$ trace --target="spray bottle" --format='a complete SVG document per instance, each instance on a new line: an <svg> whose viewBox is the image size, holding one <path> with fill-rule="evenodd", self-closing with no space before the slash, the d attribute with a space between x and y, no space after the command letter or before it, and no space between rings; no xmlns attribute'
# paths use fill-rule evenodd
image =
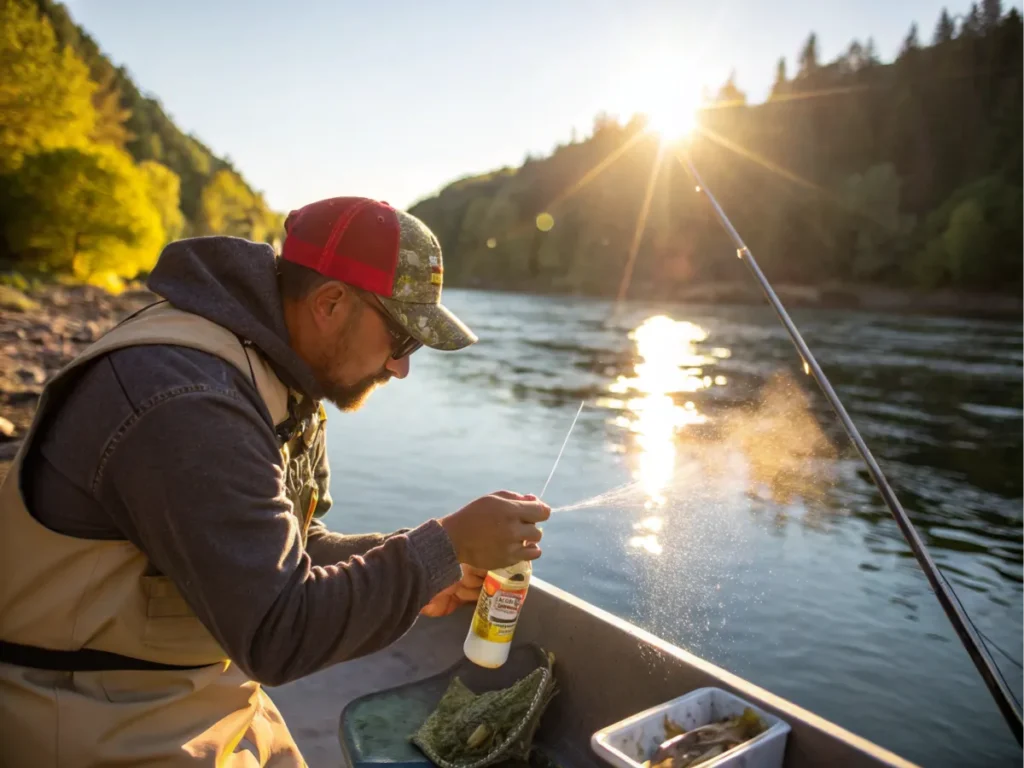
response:
<svg viewBox="0 0 1024 768"><path fill-rule="evenodd" d="M469 660L480 666L488 668L498 668L506 662L509 656L513 636L526 595L533 568L528 560L512 566L488 572L484 582L464 645L464 653Z"/></svg>
<svg viewBox="0 0 1024 768"><path fill-rule="evenodd" d="M478 665L489 668L497 668L503 665L509 657L512 639L527 592L532 571L531 561L523 561L510 567L489 571L485 579L464 645L464 652L467 658ZM570 437L586 402L582 400L576 413L541 492L540 498L544 497Z"/></svg>

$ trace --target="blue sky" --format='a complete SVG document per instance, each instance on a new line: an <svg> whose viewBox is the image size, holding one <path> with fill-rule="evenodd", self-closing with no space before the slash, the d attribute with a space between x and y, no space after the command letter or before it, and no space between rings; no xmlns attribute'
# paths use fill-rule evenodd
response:
<svg viewBox="0 0 1024 768"><path fill-rule="evenodd" d="M810 31L817 32L822 60L832 59L854 39L873 36L882 59L892 59L912 21L919 24L922 42L929 40L944 2L940 0L619 0L511 0L503 3L456 0L361 2L314 0L290 3L261 0L175 0L70 0L70 11L115 62L128 68L143 92L155 94L178 125L231 159L274 208L284 211L325 196L368 195L405 207L457 177L521 162L527 153L545 154L576 131L584 137L599 110L620 114L656 109L671 92L697 93L703 84L717 88L735 67L739 86L756 102L767 96L778 58L785 55L792 75L796 55ZM950 2L950 13L965 12L968 1Z"/></svg>

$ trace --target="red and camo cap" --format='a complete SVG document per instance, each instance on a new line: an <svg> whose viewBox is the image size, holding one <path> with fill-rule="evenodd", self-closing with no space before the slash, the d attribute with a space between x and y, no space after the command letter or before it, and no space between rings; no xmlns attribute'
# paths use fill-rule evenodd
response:
<svg viewBox="0 0 1024 768"><path fill-rule="evenodd" d="M359 197L337 197L314 202L290 213L285 223L286 235L282 250L282 258L314 270L325 276L376 294L387 311L410 335L427 346L441 350L459 350L477 341L475 334L441 303L443 268L440 244L429 228L417 218L386 203Z"/></svg>

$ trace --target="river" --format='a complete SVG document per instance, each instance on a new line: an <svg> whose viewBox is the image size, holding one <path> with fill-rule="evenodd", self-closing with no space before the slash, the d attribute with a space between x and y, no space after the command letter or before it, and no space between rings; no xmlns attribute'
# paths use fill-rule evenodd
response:
<svg viewBox="0 0 1024 768"><path fill-rule="evenodd" d="M616 313L608 301L447 290L444 299L482 338L462 353L416 352L409 379L388 383L356 414L330 413L329 438L334 503L328 526L345 532L388 531L453 511L474 497L500 488L539 493L582 398L587 402L545 498L554 506L566 506L629 484L602 504L553 514L535 574L918 763L930 766L1019 765L1021 753L856 454L769 308L626 303ZM1022 331L1020 323L808 310L793 315L922 535L979 629L1012 657L992 651L1017 696L1021 691L1022 597Z"/></svg>

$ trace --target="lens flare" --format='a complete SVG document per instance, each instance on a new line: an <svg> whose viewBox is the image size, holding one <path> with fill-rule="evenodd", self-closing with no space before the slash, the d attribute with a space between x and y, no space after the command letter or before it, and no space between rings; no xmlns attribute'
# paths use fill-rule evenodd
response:
<svg viewBox="0 0 1024 768"><path fill-rule="evenodd" d="M700 100L695 98L681 97L676 96L668 99L655 106L649 107L646 113L648 130L656 134L664 141L674 141L684 139L694 132L698 124L698 116L701 106Z"/></svg>

